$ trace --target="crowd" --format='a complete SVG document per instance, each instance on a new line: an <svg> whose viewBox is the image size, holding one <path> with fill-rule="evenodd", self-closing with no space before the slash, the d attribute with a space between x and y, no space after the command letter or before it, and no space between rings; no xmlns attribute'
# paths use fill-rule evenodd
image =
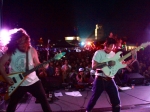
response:
<svg viewBox="0 0 150 112"><path fill-rule="evenodd" d="M65 50L66 54L63 58L59 60L55 60L49 63L47 67L45 68L46 74L46 75L39 73L38 73L40 78L43 80L44 78L44 81L42 82L47 83L44 85L53 86L54 88L58 88L63 86L63 84L65 85L66 83L77 89L81 88L79 87L83 88L83 86L76 85L79 84L88 84L88 85L92 84L93 81L95 76L94 75L93 76L94 72L91 67L91 65L92 61L91 61L94 54L95 50L88 51L88 50L83 51L79 52L75 52L75 51L68 52L68 50ZM139 63L139 67L134 68L136 70L129 71L125 73L131 73L136 72L142 75L149 81L150 77L150 65L149 63L150 59L148 54L150 52L148 48L143 49L145 50L140 50L137 54L137 63ZM44 53L40 53L42 51L39 51L39 55L40 59L41 62L45 61L46 56L40 56ZM51 57L52 59L55 54L54 52L50 52L49 60ZM118 71L120 76L123 74L124 76L124 73ZM122 82L123 84L126 79L123 79ZM123 68L122 71L124 70ZM44 52L43 50L42 52ZM131 65L130 67L131 69ZM129 67L127 68L129 69ZM132 68L133 70L133 66ZM127 69L126 67L125 69ZM124 77L126 77L125 75ZM51 88L50 86L49 88Z"/></svg>
<svg viewBox="0 0 150 112"><path fill-rule="evenodd" d="M89 85L91 84L93 80L93 76L89 75L91 74L90 71L92 70L91 65L91 61L94 51L73 52L71 52L63 51L67 53L66 54L64 57L59 60L54 60L52 61L43 68L46 68L36 72L39 72L37 73L39 77L42 81L44 86L47 91L47 93L50 89L54 89L59 88L64 86L73 87L77 89L84 89L84 87ZM55 54L52 53L51 52L49 57L50 59L54 57ZM44 58L40 58L41 62L45 61ZM41 54L40 52L38 53ZM41 57L40 55L38 56ZM46 57L45 55L44 57ZM47 89L48 87L48 91Z"/></svg>
<svg viewBox="0 0 150 112"><path fill-rule="evenodd" d="M63 52L66 52L66 55L59 60L54 60L49 63L43 68L46 68L39 71L37 71L38 76L42 81L43 84L45 88L45 90L49 91L49 89L56 88L54 89L59 88L66 84L66 86L69 85L78 89L83 88L85 87L81 86L77 86L77 84L85 84L89 85L92 84L93 81L95 76L94 75L94 69L93 71L91 66L92 62L92 58L96 50L86 50L79 52L74 51L76 50L67 50L63 49ZM127 74L131 72L136 72L144 76L148 83L149 81L150 83L150 66L149 62L150 62L149 54L150 52L149 48L146 48L143 50L138 51L137 60L139 64L139 70L130 71L126 71ZM40 62L43 62L47 60L47 57L50 59L54 57L56 53L57 52L50 51L48 57L47 54L47 50L38 50L37 49ZM118 72L120 76L119 78L125 77L127 76L121 76L125 74L126 73L123 73L118 71ZM124 80L127 80L123 78L122 83L124 83ZM59 52L60 52L60 50L56 51ZM125 71L124 69L121 71Z"/></svg>
<svg viewBox="0 0 150 112"><path fill-rule="evenodd" d="M104 76L102 69L101 71L102 66L107 66L108 68L115 65L115 61L111 60L107 62L101 62L99 58L100 58L102 52L103 58L108 56L108 58L114 56L116 51L122 50L124 56L125 52L123 49L116 50L115 43L116 43L114 38L108 38L104 45L105 47L100 50L96 49L86 50L81 50L78 53L76 50L60 49L55 50L57 51L39 50L37 48L37 52L30 44L30 38L21 28L12 39L8 45L8 51L1 57L1 71L2 75L9 84L13 85L14 81L10 78L5 76L12 70L15 70L16 72L23 71L27 71L35 66L40 65L40 62L45 62L44 66L39 69L35 71L33 75L31 73L26 79L25 77L24 83L22 83L11 97L11 101L7 109L14 110L19 100L26 92L30 92L31 94L35 95L36 99L40 102L42 107L45 112L51 111L51 110L48 104L47 98L45 95L45 91L49 96L49 92L59 88L64 87L65 89L72 88L79 90L83 90L87 87L91 87L93 83L93 94L89 103L87 110L91 110L97 99L100 95L104 88L113 88L113 92L116 94L115 98L117 102L113 102L114 101L112 95L110 98L113 104L114 104L113 109L118 109L119 112L120 106L118 92L115 82L112 78ZM144 76L148 83L150 79L150 67L149 60L150 62L149 54L150 52L148 48L143 49L145 50L140 50L137 56L135 50L131 51L131 59L124 60L127 65L125 68L119 70L115 76L117 76L121 79L122 83L127 84L128 82L128 73L138 73ZM65 56L58 60L55 60L55 55L62 52L66 52ZM99 91L100 83L104 82L106 83L105 87ZM20 60L16 66L17 61L13 60L18 60L17 55L19 58L19 55L24 56ZM17 97L20 92L22 96L18 98L15 103L13 103ZM35 89L40 89L40 94L34 92ZM14 43L14 38L18 45L14 46ZM99 76L94 76L98 73L102 75ZM108 94L113 93L108 90ZM48 59L52 60L46 63ZM5 66L5 71L2 67ZM26 62L22 63L24 59ZM12 49L12 43L14 47ZM95 93L99 92L99 94ZM28 66L31 65L33 66Z"/></svg>
<svg viewBox="0 0 150 112"><path fill-rule="evenodd" d="M138 56L138 58L140 69L139 73L142 75L148 80L150 79L150 55L149 57L150 53L149 47L148 47L143 50L139 51Z"/></svg>

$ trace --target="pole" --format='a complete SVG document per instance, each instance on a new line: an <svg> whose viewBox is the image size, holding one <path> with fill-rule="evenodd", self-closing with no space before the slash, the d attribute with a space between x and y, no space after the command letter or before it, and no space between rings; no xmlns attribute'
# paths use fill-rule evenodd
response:
<svg viewBox="0 0 150 112"><path fill-rule="evenodd" d="M47 61L49 58L49 54L50 56L49 51L49 47L50 39L48 39L47 48Z"/></svg>

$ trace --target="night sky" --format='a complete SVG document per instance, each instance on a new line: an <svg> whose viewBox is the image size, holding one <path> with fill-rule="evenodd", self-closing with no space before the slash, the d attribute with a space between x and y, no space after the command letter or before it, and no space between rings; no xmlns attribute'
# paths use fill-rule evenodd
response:
<svg viewBox="0 0 150 112"><path fill-rule="evenodd" d="M108 36L110 32L116 34L121 38L125 36L131 41L135 42L148 41L150 40L150 0L4 0L2 9L2 20L3 28L7 28L11 29L12 28L21 27L25 29L29 34L32 38L37 39L42 37L46 40L48 39L53 40L60 39L64 39L65 36L69 36L78 35L82 38L86 38L90 36L94 32L95 26L98 23L103 25L105 31L105 35Z"/></svg>

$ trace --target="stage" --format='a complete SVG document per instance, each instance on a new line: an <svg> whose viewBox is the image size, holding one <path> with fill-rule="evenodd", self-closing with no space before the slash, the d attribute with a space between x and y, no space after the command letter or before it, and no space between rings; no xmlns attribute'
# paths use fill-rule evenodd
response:
<svg viewBox="0 0 150 112"><path fill-rule="evenodd" d="M53 111L56 112L85 112L85 109L88 102L90 98L92 93L91 89L86 88L86 90L77 92L73 89L67 90L62 89L60 90L56 90L55 93L59 93L59 95L61 95L60 93L62 93L63 96L61 96L54 98L53 102L50 102L50 106ZM119 92L121 101L122 108L121 106L121 112L149 112L150 110L150 86L146 86L142 85L144 86L134 86L134 88L126 90L121 91ZM35 101L36 99L29 94L25 96L19 104L16 110L16 112L42 112L42 109L39 103L35 103ZM109 99L109 98L106 93L107 92L103 92L94 108L92 112L111 112L111 105ZM68 92L75 96L66 95L65 93ZM83 96L80 96L81 95ZM7 103L6 104L7 106Z"/></svg>

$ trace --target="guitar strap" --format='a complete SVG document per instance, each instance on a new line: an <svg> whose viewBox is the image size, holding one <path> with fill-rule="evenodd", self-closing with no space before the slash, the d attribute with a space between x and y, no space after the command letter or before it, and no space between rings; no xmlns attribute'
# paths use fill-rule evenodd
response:
<svg viewBox="0 0 150 112"><path fill-rule="evenodd" d="M30 70L29 69L28 62L29 64L28 59L28 50L26 53L26 71Z"/></svg>

